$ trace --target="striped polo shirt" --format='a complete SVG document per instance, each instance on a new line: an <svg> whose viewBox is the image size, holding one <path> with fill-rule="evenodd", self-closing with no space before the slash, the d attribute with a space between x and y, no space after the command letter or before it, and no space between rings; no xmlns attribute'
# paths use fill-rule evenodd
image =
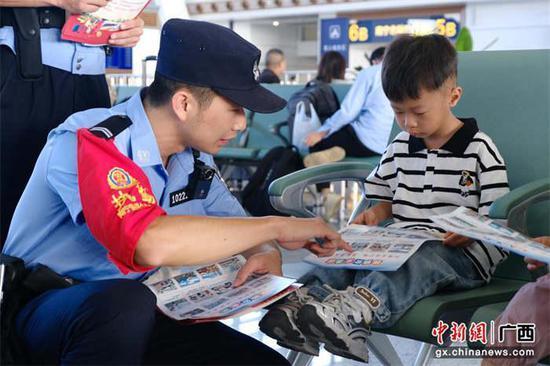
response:
<svg viewBox="0 0 550 366"><path fill-rule="evenodd" d="M427 217L450 212L460 206L468 207L482 215L487 215L492 202L509 191L506 169L503 159L492 140L478 129L475 119L461 119L463 125L440 149L427 149L422 139L412 136L402 131L387 148L379 163L366 180L367 199L392 202L393 227L421 229L431 231L445 232L437 226ZM507 253L496 247L477 241L462 250L473 263L483 278L488 281L497 264L506 257Z"/></svg>

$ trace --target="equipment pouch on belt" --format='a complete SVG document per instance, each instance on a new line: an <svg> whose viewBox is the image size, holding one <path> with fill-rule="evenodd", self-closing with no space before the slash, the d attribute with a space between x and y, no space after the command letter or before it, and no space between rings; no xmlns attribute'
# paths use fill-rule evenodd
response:
<svg viewBox="0 0 550 366"><path fill-rule="evenodd" d="M37 10L34 8L12 8L13 13L15 20L15 45L17 57L17 63L19 71L24 79L39 79L43 73L43 69L41 53L40 30L40 25Z"/></svg>

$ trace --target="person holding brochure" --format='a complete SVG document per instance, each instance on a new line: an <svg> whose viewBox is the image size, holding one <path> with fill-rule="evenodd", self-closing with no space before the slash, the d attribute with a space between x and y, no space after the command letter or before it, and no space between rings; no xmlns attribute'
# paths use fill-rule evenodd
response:
<svg viewBox="0 0 550 366"><path fill-rule="evenodd" d="M267 114L282 109L286 102L258 84L260 51L228 28L205 22L171 19L162 27L156 74L153 83L126 102L109 109L93 109L74 114L51 132L15 213L3 254L20 257L31 270L46 266L54 278L71 278L56 289L48 289L25 305L15 319L16 331L32 361L51 364L175 364L288 364L282 356L261 343L218 322L184 326L155 311L156 298L141 281L162 266L191 266L209 263L241 253L247 258L235 284L240 285L251 273L281 273L281 257L275 241L286 249L307 248L321 255L331 254L338 248L351 249L323 220L280 217L250 218L224 184L215 168L212 156L246 126L244 108ZM312 237L324 240L324 246L311 242Z"/></svg>
<svg viewBox="0 0 550 366"><path fill-rule="evenodd" d="M522 323L535 324L536 328L535 338L533 343L523 343L517 342L516 337L512 335L504 337L504 342L496 344L492 347L501 347L511 349L517 349L528 348L534 350L534 355L520 358L488 358L483 360L482 365L487 366L500 365L504 366L535 365L541 360L550 355L550 314L548 310L550 298L550 273L538 278L537 281L525 285L516 293L500 316L495 321L495 329L498 329L499 325L510 324L518 324ZM527 267L530 271L549 264L526 258ZM539 242L550 248L550 236L533 239Z"/></svg>
<svg viewBox="0 0 550 366"><path fill-rule="evenodd" d="M0 2L0 42L1 76L0 102L2 115L1 153L3 157L0 172L0 182L2 202L2 213L0 221L0 241L4 243L14 210L46 139L48 132L73 113L91 108L111 106L108 87L105 77L105 49L61 40L61 30L66 19L66 13L92 12L108 4L109 0L9 0ZM109 46L122 47L132 47L136 45L143 31L144 22L140 17L123 23L120 31L113 34L109 41ZM31 32L32 37L23 36L21 28Z"/></svg>
<svg viewBox="0 0 550 366"><path fill-rule="evenodd" d="M383 328L394 325L413 304L443 288L447 290L464 290L481 286L489 281L496 265L508 255L498 248L451 233L446 233L428 218L434 215L450 212L462 205L487 216L491 202L509 191L504 161L491 139L479 129L474 118L460 119L454 116L451 110L460 100L463 91L457 84L457 56L453 45L443 36L429 35L420 37L402 36L391 43L384 59L382 73L382 84L402 131L387 148L379 163L366 180L367 198L378 202L358 216L356 224L377 225L388 219L393 219L392 228L427 230L439 234L444 241L427 241L400 268L392 272L316 269L299 280L306 285L289 296L286 301L272 308L260 322L260 329L283 345L311 354L318 354L320 341L325 344L325 349L337 355L363 361L368 361L367 339L370 327Z"/></svg>

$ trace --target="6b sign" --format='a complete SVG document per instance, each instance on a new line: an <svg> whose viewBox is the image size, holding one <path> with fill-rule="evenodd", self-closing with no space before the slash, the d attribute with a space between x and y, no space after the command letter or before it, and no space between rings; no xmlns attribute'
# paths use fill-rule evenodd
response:
<svg viewBox="0 0 550 366"><path fill-rule="evenodd" d="M369 29L365 26L360 26L360 25L356 23L357 24L351 24L349 27L348 33L349 41L352 42L368 42L369 34Z"/></svg>
<svg viewBox="0 0 550 366"><path fill-rule="evenodd" d="M371 20L360 20L355 23L350 24L348 30L348 39L350 43L386 43L390 42L396 37L403 34L408 34L418 36L436 33L451 39L456 38L460 28L459 24L456 20L442 16L436 16L427 18L398 18Z"/></svg>

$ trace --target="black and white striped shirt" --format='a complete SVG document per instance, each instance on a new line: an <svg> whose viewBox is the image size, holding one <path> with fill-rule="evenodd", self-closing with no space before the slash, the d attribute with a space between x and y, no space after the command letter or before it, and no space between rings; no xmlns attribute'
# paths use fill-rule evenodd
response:
<svg viewBox="0 0 550 366"><path fill-rule="evenodd" d="M450 212L460 206L468 207L483 215L487 215L492 202L509 191L506 169L503 159L492 140L484 133L479 131L475 119L460 119L464 124L445 145L438 149L427 149L422 139L412 136L402 131L387 148L379 163L366 180L368 199L392 202L392 212L394 220L392 227L444 231L431 222L427 217ZM496 265L505 258L507 253L493 246L479 242L475 242L468 247L463 249L464 253L474 264L484 279L489 279Z"/></svg>

